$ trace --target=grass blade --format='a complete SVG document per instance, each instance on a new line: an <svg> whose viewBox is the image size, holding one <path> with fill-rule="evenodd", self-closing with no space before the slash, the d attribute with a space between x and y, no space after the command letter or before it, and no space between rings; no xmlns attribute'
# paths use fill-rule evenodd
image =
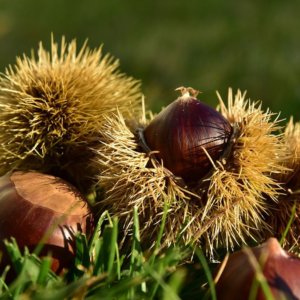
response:
<svg viewBox="0 0 300 300"><path fill-rule="evenodd" d="M41 285L42 286L46 286L46 284L48 280L49 276L48 276L51 271L51 265L52 261L50 257L46 257L42 259L40 267L39 272L37 279L37 284Z"/></svg>
<svg viewBox="0 0 300 300"><path fill-rule="evenodd" d="M116 248L118 236L118 222L117 218L113 218L112 222L112 226L106 228L106 230L104 233L104 243L106 251L106 267L105 269L108 274L109 278L111 273L112 276L114 274L112 274L114 263L114 262L116 255Z"/></svg>
<svg viewBox="0 0 300 300"><path fill-rule="evenodd" d="M202 266L207 279L210 291L211 297L212 300L217 300L215 286L211 272L205 257L201 249L197 248L196 249L196 254Z"/></svg>
<svg viewBox="0 0 300 300"><path fill-rule="evenodd" d="M282 246L287 235L295 218L296 212L296 202L295 202L291 210L291 214L287 225L284 232L283 233L281 238L279 242L281 246Z"/></svg>
<svg viewBox="0 0 300 300"><path fill-rule="evenodd" d="M184 280L186 276L187 271L184 269L179 269L172 275L168 283L169 286L172 291L173 291L174 295L178 295L184 282ZM163 293L163 295L162 300L169 300L169 292L165 289Z"/></svg>
<svg viewBox="0 0 300 300"><path fill-rule="evenodd" d="M158 253L161 245L161 239L162 239L165 228L165 225L168 212L169 206L169 202L168 204L166 200L164 203L164 209L161 223L157 238L155 245L155 248L151 256L149 264L153 264Z"/></svg>

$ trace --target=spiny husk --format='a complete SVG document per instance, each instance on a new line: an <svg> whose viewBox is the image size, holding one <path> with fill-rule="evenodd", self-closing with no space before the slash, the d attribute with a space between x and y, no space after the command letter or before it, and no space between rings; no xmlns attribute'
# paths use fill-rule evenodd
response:
<svg viewBox="0 0 300 300"><path fill-rule="evenodd" d="M291 117L285 129L284 134L284 142L286 145L287 150L287 154L286 158L282 162L282 164L287 171L285 172L280 172L279 176L279 180L285 184L289 183L293 179L295 179L296 175L300 170L300 122L295 123ZM294 182L293 185L297 185L298 189L300 186L300 182L298 183Z"/></svg>
<svg viewBox="0 0 300 300"><path fill-rule="evenodd" d="M151 153L145 154L139 146L137 136L134 132L127 127L121 115L111 118L107 118L106 129L102 131L104 144L97 153L95 162L101 172L98 178L99 184L106 192L104 199L98 203L99 212L108 209L111 214L118 216L123 224L125 235L129 233L129 228L133 221L132 211L134 206L138 208L141 226L141 241L152 246L155 242L157 233L161 225L163 213L167 206L168 213L166 217L163 241L164 245L172 244L180 237L184 243L198 243L212 254L217 247L223 247L230 248L237 244L244 243L249 239L260 239L260 233L269 226L263 221L263 214L266 210L265 195L273 199L279 194L280 187L270 175L279 171L282 152L284 148L279 137L274 134L279 128L277 120L271 121L271 112L262 112L261 107L244 100L246 96L239 91L234 99L230 90L228 109L221 100L221 113L238 129L238 133L232 142L230 155L225 159L213 162L214 168L210 174L200 184L196 189L185 186L180 178L174 176L152 157ZM146 123L139 126L145 127Z"/></svg>
<svg viewBox="0 0 300 300"><path fill-rule="evenodd" d="M95 163L99 167L100 173L99 180L99 184L105 191L105 198L98 203L98 212L100 213L107 209L111 214L119 217L124 229L125 235L132 229L133 218L132 213L135 206L138 208L140 219L140 234L143 241L147 240L153 243L158 228L161 223L165 203L168 207L168 219L166 231L173 232L169 222L172 214L182 207L188 207L188 203L190 199L189 192L176 182L176 178L166 169L154 159L139 150L139 146L135 134L130 130L120 113L114 117L106 117L106 130L102 130L103 144L97 152ZM175 242L176 238L176 234L170 234L164 242L168 245ZM179 218L173 218L174 228L178 228L181 223Z"/></svg>
<svg viewBox="0 0 300 300"><path fill-rule="evenodd" d="M284 139L288 153L286 157L282 162L283 167L289 171L281 173L279 177L281 182L283 183L283 188L285 189L285 193L278 198L278 203L272 203L270 210L268 221L271 225L273 235L281 238L288 228L283 244L284 248L300 253L300 172L300 123L294 123L293 119L291 118L285 129L284 135ZM292 220L291 227L287 228L291 218L294 218Z"/></svg>
<svg viewBox="0 0 300 300"><path fill-rule="evenodd" d="M51 38L51 50L47 51L41 42L36 56L33 52L30 58L25 55L18 58L15 65L7 68L5 73L0 76L0 175L13 168L32 168L46 171L55 168L63 170L80 180L90 176L89 169L85 167L91 155L90 148L98 144L99 134L103 125L103 114L112 113L117 108L127 117L132 117L140 110L141 94L139 88L139 82L119 72L119 62L108 54L103 55L101 48L91 50L84 44L78 52L75 39L68 44L63 37L60 46Z"/></svg>
<svg viewBox="0 0 300 300"><path fill-rule="evenodd" d="M220 111L236 130L235 136L233 137L230 154L214 163L214 170L209 179L209 185L207 191L207 201L201 217L203 225L195 236L206 235L208 240L212 241L211 248L222 246L229 248L241 243L246 243L248 239L261 240L263 230L270 230L269 226L264 220L264 215L267 211L269 199L276 202L277 197L283 192L279 182L271 176L283 171L282 160L287 154L281 135L276 133L280 128L278 118L273 119L274 115L270 111L263 112L259 103L253 103L245 99L246 93L238 91L234 97L231 88L229 90L227 107L218 93L220 104Z"/></svg>

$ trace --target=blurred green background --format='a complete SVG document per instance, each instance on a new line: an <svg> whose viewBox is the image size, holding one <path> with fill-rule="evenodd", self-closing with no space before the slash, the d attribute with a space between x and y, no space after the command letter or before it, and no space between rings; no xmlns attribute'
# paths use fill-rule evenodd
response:
<svg viewBox="0 0 300 300"><path fill-rule="evenodd" d="M187 0L183 1L167 0L163 1L133 0L110 0L106 1L96 0L0 0L0 65L2 73L7 65L15 62L15 56L24 53L29 54L32 48L36 48L40 40L49 45L51 31L58 40L62 34L69 40L76 37L80 45L87 37L92 48L104 43L104 51L112 53L116 57L120 58L123 71L141 80L144 93L149 107L156 111L177 97L174 89L179 86L191 86L202 91L201 99L213 105L217 104L216 90L220 91L221 95L226 97L228 86L248 91L248 96L254 100L262 99L264 108L270 107L273 112L282 112L282 117L288 118L292 113L298 121L300 117L300 88L299 84L300 72L300 1L255 1Z"/></svg>

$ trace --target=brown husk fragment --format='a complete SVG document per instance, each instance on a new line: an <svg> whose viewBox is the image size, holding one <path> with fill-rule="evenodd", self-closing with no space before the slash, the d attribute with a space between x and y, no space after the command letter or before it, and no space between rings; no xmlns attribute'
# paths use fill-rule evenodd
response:
<svg viewBox="0 0 300 300"><path fill-rule="evenodd" d="M238 129L238 133L232 142L230 154L226 159L212 162L212 171L207 178L202 180L197 188L190 188L186 186L181 178L176 177L163 167L163 162L157 162L151 153L145 154L139 146L136 131L128 128L121 114L106 118L106 125L103 129L103 146L97 151L95 163L99 168L100 174L98 178L99 184L105 191L105 198L97 204L99 213L107 209L111 214L119 217L123 226L125 236L129 233L133 219L132 212L135 205L138 209L140 218L141 238L142 242L153 247L155 243L157 233L161 225L163 213L167 210L164 234L162 239L163 245L169 245L177 241L180 235L181 239L185 244L192 243L199 244L212 254L217 247L231 248L238 244L245 243L250 239L260 240L262 231L269 228L262 216L267 206L265 196L275 200L281 190L277 182L270 175L279 172L282 159L286 152L280 136L274 134L279 129L278 120L272 121L272 113L262 111L260 106L245 100L245 95L238 91L234 99L230 89L228 107L226 107L221 99L221 113ZM143 122L139 123L139 127L145 128L147 122L142 115Z"/></svg>
<svg viewBox="0 0 300 300"><path fill-rule="evenodd" d="M92 51L85 44L78 51L75 39L68 44L63 37L59 46L52 38L50 51L46 51L41 42L36 55L33 51L31 57L24 56L17 58L15 66L9 66L0 78L0 175L14 168L27 170L33 169L60 175L81 185L92 177L94 169L88 163L94 154L91 149L99 144L99 133L103 124L103 114L114 112L118 108L127 118L134 118L135 114L140 111L141 93L139 87L139 82L119 72L119 62L108 54L103 55L101 47Z"/></svg>

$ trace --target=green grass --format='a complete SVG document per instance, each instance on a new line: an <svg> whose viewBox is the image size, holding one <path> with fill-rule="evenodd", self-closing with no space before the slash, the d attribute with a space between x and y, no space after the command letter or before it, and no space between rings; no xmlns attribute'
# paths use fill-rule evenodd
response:
<svg viewBox="0 0 300 300"><path fill-rule="evenodd" d="M163 221L157 240L156 246L151 252L147 249L142 249L139 233L140 227L137 208L133 210L134 220L131 238L126 246L120 247L121 236L117 218L111 218L107 212L103 213L99 219L94 232L89 241L84 234L77 234L76 239L76 254L73 265L63 276L58 276L51 271L51 257L38 258L36 254L30 252L26 249L22 254L15 240L4 241L12 264L5 268L0 278L0 299L27 299L40 300L75 299L105 299L109 300L153 299L171 300L188 299L217 299L214 278L216 264L209 262L200 248L192 246L182 246L178 244L163 250L159 248L164 227ZM247 249L251 262L256 268L256 279L253 283L249 299L255 299L258 289L262 290L268 300L274 299L259 264L251 252ZM16 274L15 280L8 285L6 277L10 268L13 268ZM166 205L163 220L168 210ZM291 226L290 220L287 229Z"/></svg>
<svg viewBox="0 0 300 300"><path fill-rule="evenodd" d="M15 281L8 285L4 282L8 269L4 271L0 280L0 293L1 299L70 299L74 298L79 299L166 299L175 300L182 299L180 294L184 289L185 282L188 276L188 267L182 263L192 255L192 249L188 247L173 246L161 252L158 246L150 256L148 251L143 251L139 238L139 225L137 212L135 208L134 213L134 221L131 245L126 253L119 250L118 220L105 213L99 219L94 235L88 241L84 234L76 235L76 255L73 266L64 276L57 276L50 270L51 262L49 257L40 259L34 254L28 252L27 250L22 254L14 239L6 243L7 250L11 259L11 266L17 274ZM200 292L205 294L205 288ZM159 236L157 246L159 244Z"/></svg>

